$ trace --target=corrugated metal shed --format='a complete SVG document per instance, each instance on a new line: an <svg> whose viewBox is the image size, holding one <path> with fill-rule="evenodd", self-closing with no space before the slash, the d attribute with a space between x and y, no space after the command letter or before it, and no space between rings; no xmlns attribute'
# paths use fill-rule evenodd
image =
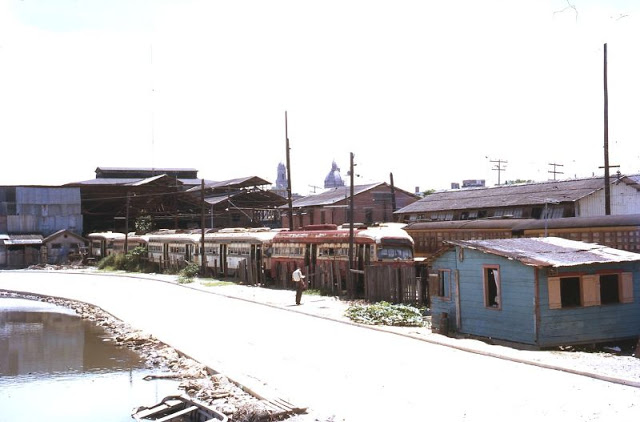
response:
<svg viewBox="0 0 640 422"><path fill-rule="evenodd" d="M526 184L510 185L473 189L451 190L434 193L397 211L396 214L418 213L451 210L458 210L531 205L538 205L543 206L548 203L559 203L574 202L604 188L603 177ZM638 189L638 183L632 177L623 177L620 181L634 186ZM612 182L618 181L618 177L611 177Z"/></svg>
<svg viewBox="0 0 640 422"><path fill-rule="evenodd" d="M611 248L596 244L587 243L552 237L545 238L526 238L504 239L456 241L445 241L445 243L461 247L473 249L519 261L526 265L546 267L566 267L599 263L632 262L640 261L640 254L625 251Z"/></svg>

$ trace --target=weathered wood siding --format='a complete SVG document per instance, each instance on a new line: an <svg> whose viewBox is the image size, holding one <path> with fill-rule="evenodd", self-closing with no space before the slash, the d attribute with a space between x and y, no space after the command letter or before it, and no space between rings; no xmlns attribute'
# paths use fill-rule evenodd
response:
<svg viewBox="0 0 640 422"><path fill-rule="evenodd" d="M630 186L625 183L611 184L610 194L611 208L612 215L637 214L640 209L640 192L634 187ZM604 188L579 200L576 206L576 216L599 216L603 215L605 208L605 195Z"/></svg>
<svg viewBox="0 0 640 422"><path fill-rule="evenodd" d="M528 344L535 344L534 297L534 268L523 265L515 261L465 248L462 262L455 251L450 251L438 258L434 264L434 269L445 269L458 270L459 283L460 289L458 293L455 288L455 281L452 276L452 291L450 299L432 298L432 315L438 315L442 312L448 312L450 328L453 325L458 332L478 336ZM501 304L500 308L485 307L484 278L484 268L487 264L499 266ZM460 316L456 316L456 294L459 294ZM460 320L460 326L455 327L455 320Z"/></svg>
<svg viewBox="0 0 640 422"><path fill-rule="evenodd" d="M530 344L535 343L534 319L534 268L515 261L469 249L464 249L464 260L458 264L460 289L461 321L461 332L482 336ZM485 307L484 294L483 265L498 265L500 274L501 305L499 309Z"/></svg>
<svg viewBox="0 0 640 422"><path fill-rule="evenodd" d="M448 331L460 331L457 322L458 319L456 307L456 298L458 293L453 276L451 279L450 293L448 297L438 296L433 293L433 288L432 283L439 281L430 276L429 283L429 298L432 317L432 326L435 328L440 326L443 313L448 314ZM457 269L457 260L455 250L450 250L438 258L433 264L429 273L432 274L437 274L439 270L450 270L453 275Z"/></svg>
<svg viewBox="0 0 640 422"><path fill-rule="evenodd" d="M545 271L540 271L539 293L540 297L540 328L538 345L543 347L564 344L593 343L616 339L636 337L640 335L640 263L618 263L604 265L600 264L560 269L557 275L570 274L596 274L603 271L622 271L632 273L633 281L633 303L620 303L557 309L550 309L549 302L548 277Z"/></svg>

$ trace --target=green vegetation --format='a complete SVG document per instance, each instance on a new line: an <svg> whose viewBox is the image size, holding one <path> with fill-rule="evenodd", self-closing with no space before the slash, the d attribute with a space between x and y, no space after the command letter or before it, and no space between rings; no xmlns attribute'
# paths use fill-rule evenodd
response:
<svg viewBox="0 0 640 422"><path fill-rule="evenodd" d="M147 214L143 214L138 217L135 221L135 227L136 233L141 234L151 232L154 228L154 224L153 220L151 216Z"/></svg>
<svg viewBox="0 0 640 422"><path fill-rule="evenodd" d="M112 271L121 270L131 272L149 272L152 270L149 265L146 259L147 250L143 247L137 247L125 254L112 254L102 259L98 263L98 268L102 270Z"/></svg>
<svg viewBox="0 0 640 422"><path fill-rule="evenodd" d="M199 284L201 284L206 287L210 287L225 286L234 285L237 283L226 281L217 280L213 280L211 281L202 282Z"/></svg>
<svg viewBox="0 0 640 422"><path fill-rule="evenodd" d="M181 284L185 284L193 282L195 277L199 274L200 268L196 263L190 263L179 272L179 276L178 281Z"/></svg>
<svg viewBox="0 0 640 422"><path fill-rule="evenodd" d="M319 289L308 289L304 291L304 294L307 295L321 296L326 295Z"/></svg>
<svg viewBox="0 0 640 422"><path fill-rule="evenodd" d="M393 304L384 301L372 304L358 304L350 306L344 314L353 321L359 323L372 325L409 326L416 326L420 327L425 325L421 309L409 305Z"/></svg>

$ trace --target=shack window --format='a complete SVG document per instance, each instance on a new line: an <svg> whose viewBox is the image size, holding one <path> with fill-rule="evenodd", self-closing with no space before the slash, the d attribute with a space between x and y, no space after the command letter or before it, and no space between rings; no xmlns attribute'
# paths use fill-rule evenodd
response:
<svg viewBox="0 0 640 422"><path fill-rule="evenodd" d="M607 304L618 303L620 302L619 291L619 274L607 274L600 276L600 294L601 304Z"/></svg>
<svg viewBox="0 0 640 422"><path fill-rule="evenodd" d="M581 302L580 281L580 277L561 277L560 280L560 284L561 306L563 308L573 307L577 307L581 306Z"/></svg>
<svg viewBox="0 0 640 422"><path fill-rule="evenodd" d="M500 309L501 307L500 279L499 268L498 266L484 266L484 284L485 306L489 308L493 308Z"/></svg>
<svg viewBox="0 0 640 422"><path fill-rule="evenodd" d="M447 269L442 270L438 270L438 283L437 296L448 298L450 297L451 275L451 270Z"/></svg>

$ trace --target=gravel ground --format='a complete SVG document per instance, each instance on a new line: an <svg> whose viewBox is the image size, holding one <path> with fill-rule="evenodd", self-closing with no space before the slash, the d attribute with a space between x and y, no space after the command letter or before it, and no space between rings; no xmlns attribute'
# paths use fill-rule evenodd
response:
<svg viewBox="0 0 640 422"><path fill-rule="evenodd" d="M175 350L144 333L134 331L125 323L116 319L96 308L83 304L47 298L45 300L75 309L82 317L95 321L113 334L114 341L139 352L147 361L148 366L158 368L161 374L182 378L182 386L187 394L210 404L229 415L231 420L246 421L269 420L267 413L259 398L254 397L230 381L222 374L211 374L200 364L178 354ZM426 327L397 327L365 326L371 329L381 330L462 350L579 374L622 384L640 387L640 359L634 356L636 341L622 342L594 347L570 347L541 351L524 350L498 345L492 345L476 339L446 337L432 332L427 321ZM294 306L295 291L241 285L206 279L197 279L192 283L182 285L186 288L196 289L227 297L249 301L332 320L342 323L353 324L344 314L350 303L333 297L304 294L302 306ZM132 277L148 278L170 283L177 283L177 276L153 274L129 274L118 272L113 274ZM291 417L289 421L330 421L323 418L316 418L312 415ZM63 271L87 272L109 275L91 268L67 269ZM43 270L55 271L51 266Z"/></svg>

